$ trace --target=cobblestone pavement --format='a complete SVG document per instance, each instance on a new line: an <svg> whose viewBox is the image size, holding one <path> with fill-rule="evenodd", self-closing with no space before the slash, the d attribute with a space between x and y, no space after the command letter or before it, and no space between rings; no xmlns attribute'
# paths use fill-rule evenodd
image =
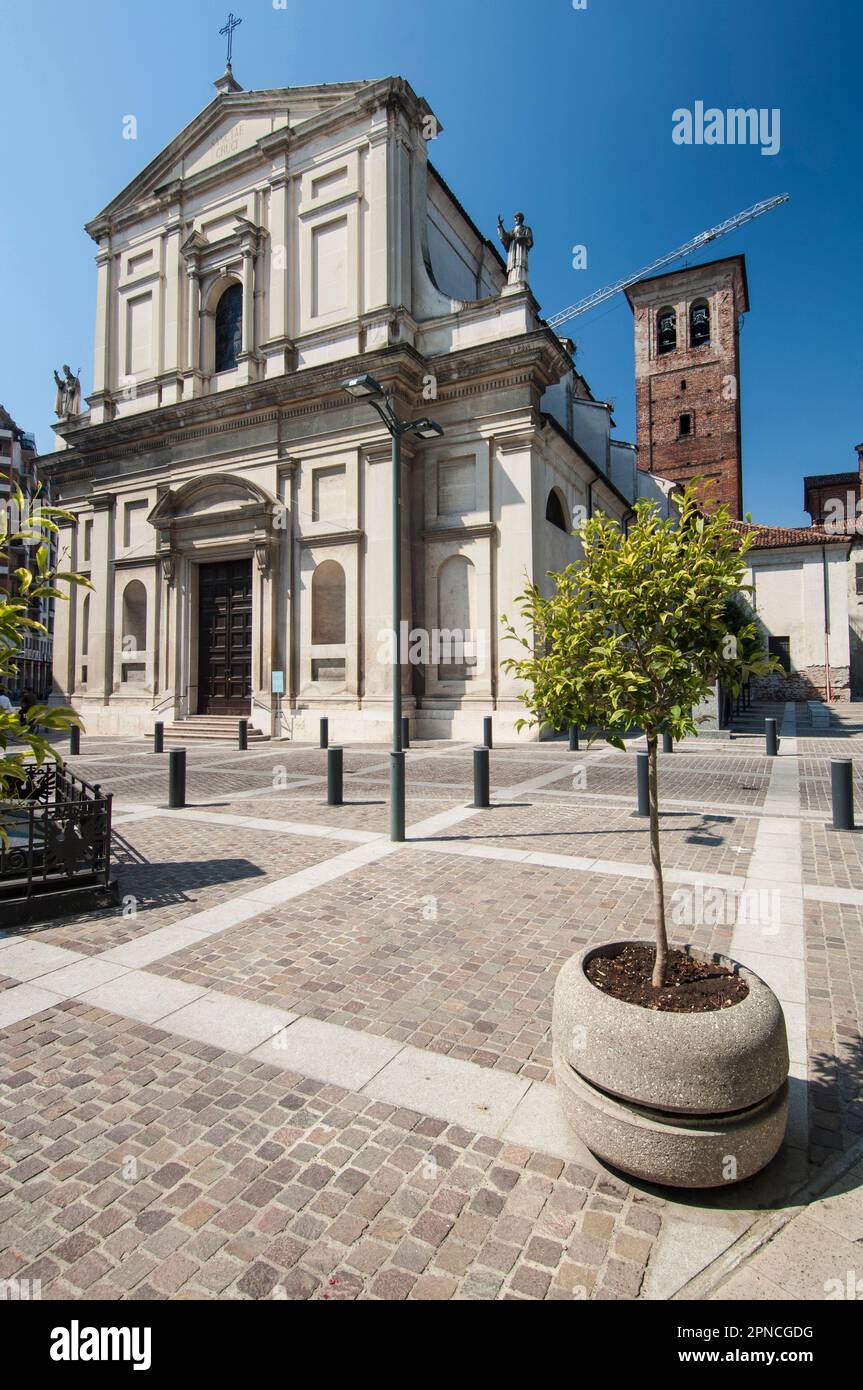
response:
<svg viewBox="0 0 863 1390"><path fill-rule="evenodd" d="M551 1064L549 1035L553 984L562 963L589 941L616 938L627 923L642 924L652 901L652 885L640 880L597 877L584 884L558 870L404 851L296 902L288 922L281 907L266 911L248 925L177 952L153 966L160 974L210 988L220 988L297 1013L335 1022L539 1080L548 1080Z"/></svg>
<svg viewBox="0 0 863 1390"><path fill-rule="evenodd" d="M637 1295L660 1219L661 1201L603 1173L471 1133L467 1129L193 1043L178 1044L168 1033L71 1003L11 1026L0 1039L6 1093L0 1189L0 1278L40 1281L42 1297L77 1299L227 1298L350 1299L627 1299Z"/></svg>
<svg viewBox="0 0 863 1390"><path fill-rule="evenodd" d="M677 1218L693 1207L607 1172L564 1129L555 1109L549 1042L552 988L560 965L584 944L625 935L644 937L652 903L646 827L635 815L635 757L598 745L571 754L564 742L493 750L491 811L473 811L469 744L422 744L408 753L408 844L388 845L387 750L378 745L345 750L345 807L325 804L326 753L288 744L189 748L188 809L166 811L166 761L140 741L86 739L75 769L115 793L117 865L124 907L0 935L0 1278L41 1279L43 1297L116 1298L628 1299L669 1283ZM791 983L788 1009L801 1011L800 1120L776 1169L817 1173L859 1141L863 1126L863 1059L859 1029L863 984L863 838L826 828L830 757L854 756L863 772L863 730L851 705L821 735L797 707L797 740L785 746L798 772L799 803L777 802L756 719L736 739L689 742L661 760L664 850L670 906L681 896L697 903L693 925L673 917L675 940L732 952L736 905L757 856L763 818L790 817L800 826L805 961L776 961ZM303 1068L291 1071L253 1054L277 1024L235 1047L200 1040L181 1020L187 998L326 1031ZM380 1059L346 1084L332 1085L325 1048L332 1039L414 1067L410 1105L389 1103L369 1091ZM699 1222L730 1221L734 1232L779 1199L769 1171L758 1182L696 1200ZM131 1017L121 1003L133 989L179 991L177 1003ZM452 1119L461 1078L471 1095L470 1121ZM702 913L704 890L720 889L720 915ZM430 1078L443 1065L463 1069L436 1090ZM769 932L755 950L759 971L771 963Z"/></svg>

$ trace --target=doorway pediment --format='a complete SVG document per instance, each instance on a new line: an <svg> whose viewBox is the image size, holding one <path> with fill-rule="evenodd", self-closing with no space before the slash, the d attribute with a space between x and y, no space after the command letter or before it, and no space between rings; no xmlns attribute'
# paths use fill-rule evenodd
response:
<svg viewBox="0 0 863 1390"><path fill-rule="evenodd" d="M221 540L245 543L256 550L264 547L269 555L279 503L273 494L249 480L226 474L211 474L165 490L147 518L159 534L158 550L163 555Z"/></svg>

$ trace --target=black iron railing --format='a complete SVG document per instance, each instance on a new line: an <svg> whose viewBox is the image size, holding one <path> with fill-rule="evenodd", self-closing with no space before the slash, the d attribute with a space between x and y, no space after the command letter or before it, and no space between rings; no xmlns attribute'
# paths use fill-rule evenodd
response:
<svg viewBox="0 0 863 1390"><path fill-rule="evenodd" d="M6 833L6 842L0 841L0 902L11 898L30 897L64 888L100 884L109 887L112 808L112 794L54 763L29 767L15 801L0 802L0 822Z"/></svg>

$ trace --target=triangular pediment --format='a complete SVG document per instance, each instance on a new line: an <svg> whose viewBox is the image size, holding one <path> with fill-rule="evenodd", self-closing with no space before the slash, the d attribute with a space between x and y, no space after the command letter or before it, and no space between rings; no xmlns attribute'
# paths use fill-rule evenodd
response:
<svg viewBox="0 0 863 1390"><path fill-rule="evenodd" d="M345 104L376 83L364 80L353 83L342 83L247 92L222 92L197 116L86 227L97 240L105 222L137 207L143 208L177 182L193 178L255 147L259 140L282 131L292 130Z"/></svg>

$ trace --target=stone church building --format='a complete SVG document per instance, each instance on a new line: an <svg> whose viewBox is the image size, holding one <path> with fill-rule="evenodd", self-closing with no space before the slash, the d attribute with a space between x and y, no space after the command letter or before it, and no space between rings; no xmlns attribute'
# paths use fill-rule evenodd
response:
<svg viewBox="0 0 863 1390"><path fill-rule="evenodd" d="M143 734L158 720L192 734L196 720L248 718L266 736L311 739L325 713L338 740L389 738L391 677L391 440L375 412L343 390L344 379L368 373L383 385L401 419L431 416L445 431L438 439L402 439L402 607L409 629L432 634L424 659L404 666L404 697L415 737L477 737L481 715L492 713L498 737L509 740L522 709L504 661L500 619L526 584L579 557L572 526L598 508L625 521L637 496L656 497L667 510L668 486L637 467L634 447L611 439L611 407L595 399L575 366L572 345L546 327L525 275L508 267L433 166L428 151L441 126L403 78L246 92L227 70L211 102L86 228L98 247L94 382L83 412L57 422L58 450L40 463L58 503L76 515L60 547L95 586L56 608L54 695L71 700L93 734ZM462 646L447 648L447 633L464 634Z"/></svg>

